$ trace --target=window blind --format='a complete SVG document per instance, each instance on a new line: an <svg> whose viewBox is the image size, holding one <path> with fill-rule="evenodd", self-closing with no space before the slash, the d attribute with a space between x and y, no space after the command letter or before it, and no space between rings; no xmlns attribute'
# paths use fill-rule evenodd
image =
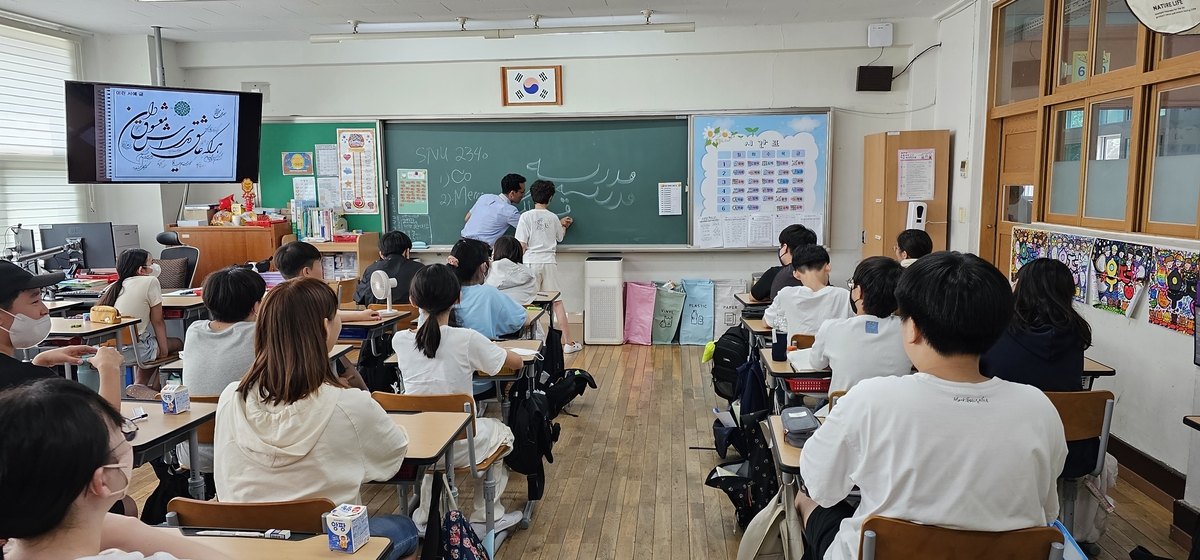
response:
<svg viewBox="0 0 1200 560"><path fill-rule="evenodd" d="M78 48L74 41L0 25L0 228L20 223L29 228L44 223L83 221L83 186L68 184L66 174L64 81L78 76Z"/></svg>

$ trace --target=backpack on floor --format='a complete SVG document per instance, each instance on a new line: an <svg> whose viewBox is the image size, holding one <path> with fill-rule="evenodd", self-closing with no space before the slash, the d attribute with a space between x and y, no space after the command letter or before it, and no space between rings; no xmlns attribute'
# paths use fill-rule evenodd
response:
<svg viewBox="0 0 1200 560"><path fill-rule="evenodd" d="M749 333L739 325L728 329L715 343L712 361L712 376L715 394L731 402L737 398L735 392L738 368L747 361L750 345Z"/></svg>
<svg viewBox="0 0 1200 560"><path fill-rule="evenodd" d="M514 471L526 475L528 483L528 500L540 500L544 492L545 480L543 458L549 462L553 462L552 449L559 436L560 426L552 423L550 405L544 392L538 389L535 381L528 379L522 379L515 384L510 396L509 426L514 436L514 440L511 453L504 458L505 464Z"/></svg>
<svg viewBox="0 0 1200 560"><path fill-rule="evenodd" d="M547 386L544 390L549 408L551 421L557 417L562 410L577 397L583 395L587 388L597 388L596 383L590 373L581 369L567 369L562 377L555 382Z"/></svg>
<svg viewBox="0 0 1200 560"><path fill-rule="evenodd" d="M427 525L424 543L419 560L489 560L490 556L482 541L457 506L452 495L445 491L445 474L439 474L434 477L431 493L429 516L431 523ZM446 513L442 516L443 501L447 501L445 505ZM440 525L434 520L442 520Z"/></svg>

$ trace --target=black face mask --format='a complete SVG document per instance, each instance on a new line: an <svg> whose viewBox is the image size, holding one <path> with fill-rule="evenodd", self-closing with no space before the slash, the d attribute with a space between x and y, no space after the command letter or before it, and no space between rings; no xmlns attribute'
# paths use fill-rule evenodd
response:
<svg viewBox="0 0 1200 560"><path fill-rule="evenodd" d="M858 311L857 305L855 300L851 299L850 303L852 308L852 311L857 315Z"/></svg>

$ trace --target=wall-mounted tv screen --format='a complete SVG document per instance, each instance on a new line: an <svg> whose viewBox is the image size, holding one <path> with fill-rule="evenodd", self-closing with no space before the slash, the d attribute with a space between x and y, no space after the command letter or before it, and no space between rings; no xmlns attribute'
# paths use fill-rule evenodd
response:
<svg viewBox="0 0 1200 560"><path fill-rule="evenodd" d="M262 96L258 93L197 90L69 81L65 85L68 174L69 183L231 183L258 179Z"/></svg>

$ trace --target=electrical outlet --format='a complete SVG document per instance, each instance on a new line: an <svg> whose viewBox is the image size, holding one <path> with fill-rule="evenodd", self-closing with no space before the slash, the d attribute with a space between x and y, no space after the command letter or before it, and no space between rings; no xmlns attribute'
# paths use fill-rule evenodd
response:
<svg viewBox="0 0 1200 560"><path fill-rule="evenodd" d="M960 166L959 170L960 174L960 177L964 179L968 177L968 160L960 160Z"/></svg>

